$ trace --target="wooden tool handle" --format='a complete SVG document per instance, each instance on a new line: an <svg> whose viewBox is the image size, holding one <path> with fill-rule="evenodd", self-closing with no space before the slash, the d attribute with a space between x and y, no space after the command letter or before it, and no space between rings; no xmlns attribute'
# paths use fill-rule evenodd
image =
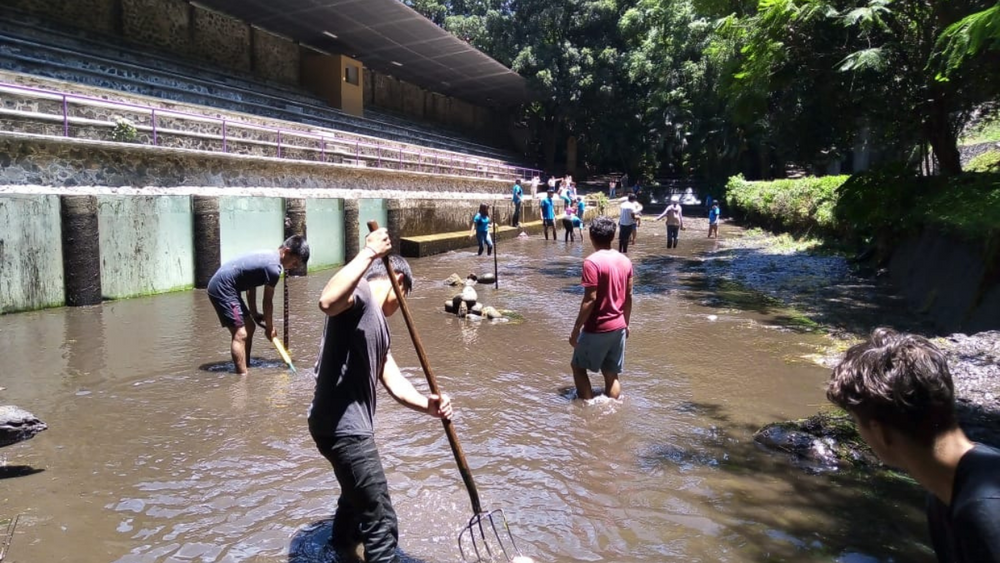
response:
<svg viewBox="0 0 1000 563"><path fill-rule="evenodd" d="M389 256L383 256L382 259L387 273L401 310L420 363L432 394L441 395L435 376L431 368L411 314L405 299L404 293L397 280ZM474 514L480 514L482 511L478 492L452 422L446 419L441 419L450 445L464 482L469 494ZM368 221L367 225L370 233L378 230L380 225L375 221Z"/></svg>

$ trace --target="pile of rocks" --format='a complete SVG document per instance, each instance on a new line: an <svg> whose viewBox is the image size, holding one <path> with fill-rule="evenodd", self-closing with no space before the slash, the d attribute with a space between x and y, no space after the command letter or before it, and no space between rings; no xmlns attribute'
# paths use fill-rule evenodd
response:
<svg viewBox="0 0 1000 563"><path fill-rule="evenodd" d="M30 439L38 433L47 429L47 425L29 412L12 405L2 405L0 409L0 448Z"/></svg>
<svg viewBox="0 0 1000 563"><path fill-rule="evenodd" d="M504 315L494 307L484 305L478 301L478 295L474 287L478 283L488 284L496 282L493 274L486 274L479 276L471 274L463 281L457 274L453 274L444 282L449 285L454 286L465 284L461 292L445 302L444 306L447 313L455 314L461 318L469 317L474 318L478 317L492 320L503 319Z"/></svg>

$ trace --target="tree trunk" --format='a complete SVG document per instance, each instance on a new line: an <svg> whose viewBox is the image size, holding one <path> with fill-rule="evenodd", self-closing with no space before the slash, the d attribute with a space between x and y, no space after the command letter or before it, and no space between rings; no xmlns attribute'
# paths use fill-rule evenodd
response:
<svg viewBox="0 0 1000 563"><path fill-rule="evenodd" d="M960 153L957 144L957 134L951 122L947 105L943 96L938 93L928 108L929 113L925 121L925 134L934 152L942 175L949 176L960 174L962 170Z"/></svg>
<svg viewBox="0 0 1000 563"><path fill-rule="evenodd" d="M543 153L546 170L550 173L554 173L555 169L555 160L557 145L557 141L560 129L560 120L556 117L546 117L544 121L543 140Z"/></svg>

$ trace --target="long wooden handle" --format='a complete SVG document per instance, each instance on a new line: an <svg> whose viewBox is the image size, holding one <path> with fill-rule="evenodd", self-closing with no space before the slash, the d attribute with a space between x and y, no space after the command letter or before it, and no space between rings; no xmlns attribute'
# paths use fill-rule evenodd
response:
<svg viewBox="0 0 1000 563"><path fill-rule="evenodd" d="M384 256L382 260L406 323L409 333L432 394L441 395L435 376L431 368L411 314L405 299L404 293L399 284L388 256ZM480 514L482 510L478 492L469 467L452 422L447 419L441 419L452 451L469 494L474 514ZM370 233L380 229L377 221L369 221L367 225Z"/></svg>
<svg viewBox="0 0 1000 563"><path fill-rule="evenodd" d="M292 361L288 352L283 345L280 339L276 335L272 340L272 342L282 359L293 373L297 374L297 371Z"/></svg>

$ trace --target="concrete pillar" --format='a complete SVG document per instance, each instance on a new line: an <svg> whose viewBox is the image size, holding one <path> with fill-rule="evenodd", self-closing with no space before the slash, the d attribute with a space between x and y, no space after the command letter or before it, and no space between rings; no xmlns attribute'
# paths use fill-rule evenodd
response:
<svg viewBox="0 0 1000 563"><path fill-rule="evenodd" d="M402 233L403 223L403 203L401 199L385 199L387 225L379 225L387 229L393 249L392 254L400 254L400 240L404 233ZM363 228L367 229L367 225Z"/></svg>
<svg viewBox="0 0 1000 563"><path fill-rule="evenodd" d="M211 196L200 196L196 195L192 197L194 230L195 288L203 289L207 288L209 281L221 265L220 207L218 198Z"/></svg>
<svg viewBox="0 0 1000 563"><path fill-rule="evenodd" d="M82 306L99 304L102 300L101 268L97 196L78 196L62 195L60 199L61 229L63 252L63 263L65 286L65 301L68 306Z"/></svg>
<svg viewBox="0 0 1000 563"><path fill-rule="evenodd" d="M306 215L306 200L303 198L284 198L285 215L284 226L284 235L286 239L294 235L307 236ZM299 268L286 272L290 276L303 276L307 275L307 264L302 264Z"/></svg>
<svg viewBox="0 0 1000 563"><path fill-rule="evenodd" d="M345 248L344 255L345 263L350 262L358 253L360 249L358 246L359 234L359 202L355 199L344 199L344 240Z"/></svg>

